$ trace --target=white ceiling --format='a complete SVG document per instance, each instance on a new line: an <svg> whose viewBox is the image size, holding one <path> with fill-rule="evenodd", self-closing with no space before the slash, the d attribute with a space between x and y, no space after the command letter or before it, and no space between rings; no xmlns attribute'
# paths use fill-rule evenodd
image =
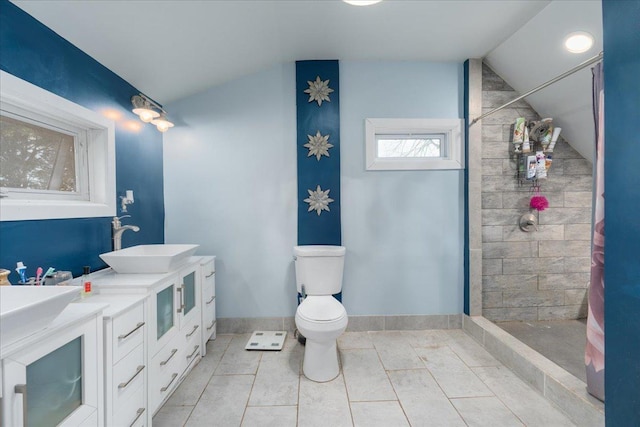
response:
<svg viewBox="0 0 640 427"><path fill-rule="evenodd" d="M221 83L280 63L309 59L397 61L463 61L469 58L486 58L491 67L518 91L524 92L578 64L602 49L601 0L492 0L444 1L390 0L368 7L350 6L338 0L129 0L80 1L76 0L39 1L13 0L14 3L146 94L161 103L168 103L202 91ZM591 159L591 147L593 135L590 101L590 72L585 70L527 99L541 115L551 117L563 127L563 136L586 158ZM596 36L596 46L585 54L571 55L562 50L560 43L566 34L576 30L586 30Z"/></svg>
<svg viewBox="0 0 640 427"><path fill-rule="evenodd" d="M602 36L602 1L587 0L583 1L571 0L569 1L554 1L524 25L508 39L486 56L485 60L489 66L518 92L524 93L557 76L603 51ZM593 157L595 133L592 111L592 77L590 66L526 98L527 102L543 117L552 117L555 125L562 128L562 135L582 156L591 161ZM581 54L571 54L564 49L562 43L566 35L576 31L587 31L595 37L594 46L588 51Z"/></svg>
<svg viewBox="0 0 640 427"><path fill-rule="evenodd" d="M420 1L387 0L370 7L355 7L338 0L239 1L115 0L91 1L64 0L50 1L16 1L14 3L152 98L161 103L167 103L198 92L220 83L279 63L307 59L463 61L468 58L484 56L506 39L547 5L550 1L477 1Z"/></svg>

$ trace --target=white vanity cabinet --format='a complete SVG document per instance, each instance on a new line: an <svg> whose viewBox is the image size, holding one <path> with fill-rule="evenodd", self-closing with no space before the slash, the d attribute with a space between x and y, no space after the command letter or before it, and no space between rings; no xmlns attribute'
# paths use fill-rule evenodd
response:
<svg viewBox="0 0 640 427"><path fill-rule="evenodd" d="M202 284L201 289L202 294L201 298L202 304L202 328L203 326L201 345L201 353L203 357L206 353L206 344L208 340L215 340L216 336L216 316L215 283L215 256L210 256L206 257L202 257L200 261L200 271Z"/></svg>
<svg viewBox="0 0 640 427"><path fill-rule="evenodd" d="M202 329L201 314L202 309L201 288L201 278L199 258L195 259L173 276L164 284L155 289L155 299L152 298L152 311L156 317L156 341L150 356L149 406L152 413L156 411L182 381L188 373L194 362L200 358ZM168 295L170 291L174 292L173 303Z"/></svg>
<svg viewBox="0 0 640 427"><path fill-rule="evenodd" d="M106 426L123 426L138 427L147 426L147 388L148 374L146 348L147 350L147 319L145 313L145 295L127 295L99 294L80 300L78 304L93 303L108 304L103 313L104 359L104 421Z"/></svg>
<svg viewBox="0 0 640 427"><path fill-rule="evenodd" d="M203 306L212 306L203 300L201 257L191 257L186 264L175 271L164 274L117 274L110 270L106 270L92 274L91 280L97 291L105 295L128 297L137 294L144 297L143 307L146 318L146 333L147 339L145 345L147 364L140 376L147 378L147 405L145 410L147 423L151 423L151 417L169 397L186 376L202 354L203 332L206 328L202 321ZM136 413L143 407L138 407L129 399L124 399L130 403L129 411ZM131 360L129 369L139 367L138 363Z"/></svg>
<svg viewBox="0 0 640 427"><path fill-rule="evenodd" d="M153 415L175 390L203 354L206 342L211 337L215 338L215 274L214 257L191 257L183 266L174 271L164 274L118 274L109 269L94 273L90 276L94 287L101 295L117 298L130 298L136 296L143 300L140 306L145 316L143 352L146 363L139 363L137 345L129 344L127 349L115 350L121 343L113 342L111 383L112 387L127 383L129 378L132 382L121 390L111 389L112 397L107 406L113 407L112 416L113 425L128 425L140 414L136 425L150 425ZM123 323L128 325L124 330L133 330L140 322L133 306L130 311L122 311L120 315ZM142 399L146 399L146 406L140 402L140 395L136 393L138 381L146 382L146 394ZM119 317L112 320L113 336L117 338L124 332L116 331ZM118 377L121 365L122 378Z"/></svg>
<svg viewBox="0 0 640 427"><path fill-rule="evenodd" d="M7 347L2 348L1 362L3 367L2 392L2 426L50 425L71 426L103 426L103 353L102 304L70 304L46 329L23 339Z"/></svg>

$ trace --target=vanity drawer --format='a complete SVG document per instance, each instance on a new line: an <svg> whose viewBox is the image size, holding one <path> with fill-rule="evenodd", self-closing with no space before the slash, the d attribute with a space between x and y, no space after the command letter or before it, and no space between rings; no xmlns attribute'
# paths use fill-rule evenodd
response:
<svg viewBox="0 0 640 427"><path fill-rule="evenodd" d="M185 357L182 337L176 336L152 358L149 376L149 410L152 414L157 410L165 398L173 392L179 380L185 365L181 360Z"/></svg>
<svg viewBox="0 0 640 427"><path fill-rule="evenodd" d="M125 406L131 397L141 390L145 383L144 379L145 377L147 368L144 362L144 349L142 344L133 350L121 360L113 366L113 412L117 413L121 408Z"/></svg>
<svg viewBox="0 0 640 427"><path fill-rule="evenodd" d="M198 316L194 318L186 324L181 330L186 347L190 347L192 343L198 344L201 340L202 328L201 321L199 313Z"/></svg>
<svg viewBox="0 0 640 427"><path fill-rule="evenodd" d="M141 427L146 425L147 415L147 410L144 399L144 389L142 386L137 392L130 396L127 400L114 416L114 426L133 427Z"/></svg>
<svg viewBox="0 0 640 427"><path fill-rule="evenodd" d="M203 309L208 311L210 307L214 304L215 294L215 288L216 287L211 284L207 285L207 283L203 283Z"/></svg>
<svg viewBox="0 0 640 427"><path fill-rule="evenodd" d="M209 278L213 277L215 272L215 259L212 259L202 265L202 273L203 271L205 281Z"/></svg>
<svg viewBox="0 0 640 427"><path fill-rule="evenodd" d="M134 307L130 310L115 318L113 322L113 361L116 362L121 359L137 346L143 343L146 325L144 319L144 308L141 304Z"/></svg>
<svg viewBox="0 0 640 427"><path fill-rule="evenodd" d="M203 330L205 341L212 337L215 339L216 324L215 326L216 319L216 315L215 298L209 308L205 308L203 319L203 326L204 330Z"/></svg>

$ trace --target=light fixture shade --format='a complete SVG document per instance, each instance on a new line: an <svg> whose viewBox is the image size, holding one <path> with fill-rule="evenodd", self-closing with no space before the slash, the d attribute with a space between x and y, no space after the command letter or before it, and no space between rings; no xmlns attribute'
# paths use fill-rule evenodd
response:
<svg viewBox="0 0 640 427"><path fill-rule="evenodd" d="M165 113L161 113L158 118L153 119L151 122L154 126L155 124L157 128L160 132L166 132L169 128L174 127L174 124L167 119Z"/></svg>
<svg viewBox="0 0 640 427"><path fill-rule="evenodd" d="M154 119L160 117L160 113L154 110L152 104L147 100L140 95L136 95L132 97L132 103L134 107L132 111L134 114L138 115L143 122L148 123Z"/></svg>
<svg viewBox="0 0 640 427"><path fill-rule="evenodd" d="M583 31L579 31L568 34L564 41L564 45L566 49L570 52L575 53L582 53L588 51L592 47L594 43L594 39L592 35Z"/></svg>
<svg viewBox="0 0 640 427"><path fill-rule="evenodd" d="M133 112L138 115L143 122L148 123L150 122L154 119L160 116L161 115L157 112L153 110L142 108L136 108L138 109L133 109Z"/></svg>
<svg viewBox="0 0 640 427"><path fill-rule="evenodd" d="M383 0L342 0L346 3L356 6L367 6L375 4L380 2Z"/></svg>

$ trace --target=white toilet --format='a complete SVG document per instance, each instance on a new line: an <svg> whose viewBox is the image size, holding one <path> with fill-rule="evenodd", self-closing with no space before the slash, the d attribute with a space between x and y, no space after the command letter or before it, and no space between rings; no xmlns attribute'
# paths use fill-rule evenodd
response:
<svg viewBox="0 0 640 427"><path fill-rule="evenodd" d="M339 375L339 367L336 340L346 329L348 321L346 310L341 303L331 295L341 292L343 274L345 247L341 246L308 245L294 247L294 253L297 290L305 297L297 309L295 317L296 326L299 331L306 339L303 367L303 373L308 379L318 382L330 381Z"/></svg>

